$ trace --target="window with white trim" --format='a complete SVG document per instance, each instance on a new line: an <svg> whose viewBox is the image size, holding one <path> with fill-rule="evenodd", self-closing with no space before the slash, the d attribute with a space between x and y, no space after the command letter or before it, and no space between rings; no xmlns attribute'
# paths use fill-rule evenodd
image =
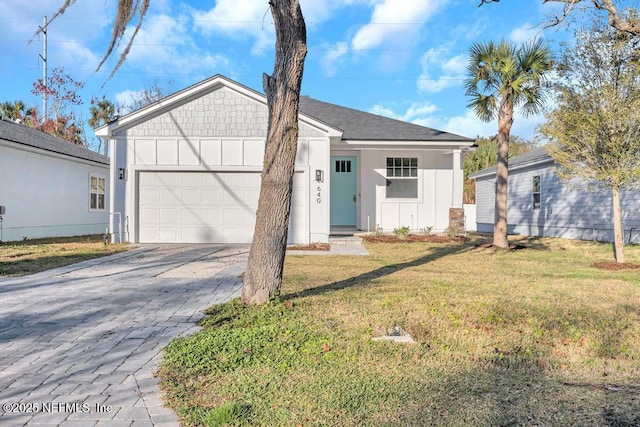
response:
<svg viewBox="0 0 640 427"><path fill-rule="evenodd" d="M533 200L533 209L535 210L540 209L541 203L541 182L540 177L540 175L533 176L532 190Z"/></svg>
<svg viewBox="0 0 640 427"><path fill-rule="evenodd" d="M101 211L105 210L105 202L106 182L106 178L103 176L101 176L90 174L90 204L89 209L93 211Z"/></svg>
<svg viewBox="0 0 640 427"><path fill-rule="evenodd" d="M390 157L386 159L386 198L418 198L418 159L415 157Z"/></svg>

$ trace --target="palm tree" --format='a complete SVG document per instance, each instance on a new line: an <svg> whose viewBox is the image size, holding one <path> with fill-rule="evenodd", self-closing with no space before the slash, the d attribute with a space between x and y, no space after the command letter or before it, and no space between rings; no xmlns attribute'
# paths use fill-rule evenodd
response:
<svg viewBox="0 0 640 427"><path fill-rule="evenodd" d="M551 69L552 55L548 47L539 39L519 47L503 40L499 43L475 43L471 46L469 62L467 68L466 95L472 97L468 105L482 121L488 122L498 117L496 182L495 215L493 245L506 249L509 245L507 237L507 196L509 141L515 107L519 107L525 116L531 115L539 112L547 96L545 73Z"/></svg>
<svg viewBox="0 0 640 427"><path fill-rule="evenodd" d="M91 101L91 105L90 112L91 116L87 122L93 129L101 125L106 124L116 118L115 109L115 105L103 96L102 99L93 98ZM105 139L104 144L103 154L108 156L108 141Z"/></svg>
<svg viewBox="0 0 640 427"><path fill-rule="evenodd" d="M14 102L7 101L0 104L0 117L10 120L23 120L26 113L26 108L24 102L19 100Z"/></svg>
<svg viewBox="0 0 640 427"><path fill-rule="evenodd" d="M101 125L108 123L115 118L115 106L112 102L108 100L103 96L102 99L93 98L91 101L91 105L90 112L91 116L88 120L88 124L93 128L95 128Z"/></svg>

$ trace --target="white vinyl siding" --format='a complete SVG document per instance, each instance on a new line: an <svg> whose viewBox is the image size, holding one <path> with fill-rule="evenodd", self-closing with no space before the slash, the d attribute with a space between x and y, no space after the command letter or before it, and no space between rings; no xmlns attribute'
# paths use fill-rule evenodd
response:
<svg viewBox="0 0 640 427"><path fill-rule="evenodd" d="M512 234L573 238L591 240L611 241L613 237L612 226L611 190L600 190L589 187L578 179L571 182L562 181L557 177L555 166L549 164L510 171L508 191L508 232ZM494 191L495 175L478 179L476 184L477 194L477 221L478 231L489 232L493 230L495 196ZM622 190L621 201L625 241L640 242L640 190ZM536 208L537 199L533 197L535 177L540 177L539 208Z"/></svg>

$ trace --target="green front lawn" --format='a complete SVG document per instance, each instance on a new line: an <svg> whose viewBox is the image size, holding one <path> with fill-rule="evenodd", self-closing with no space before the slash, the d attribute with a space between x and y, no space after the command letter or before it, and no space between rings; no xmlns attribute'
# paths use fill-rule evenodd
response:
<svg viewBox="0 0 640 427"><path fill-rule="evenodd" d="M176 410L185 425L319 426L502 425L640 425L640 270L605 271L593 267L594 262L611 260L611 245L555 239L528 239L518 242L527 248L508 252L475 246L479 238L463 244L367 243L370 257L322 256L287 256L281 299L266 306L245 308L236 301L211 308L201 333L174 341L166 351L160 374L169 405ZM370 341L396 326L406 329L418 343L402 344ZM627 247L627 262L640 262L640 247Z"/></svg>
<svg viewBox="0 0 640 427"><path fill-rule="evenodd" d="M71 264L128 250L127 244L104 245L102 235L87 235L82 236L35 239L27 239L16 242L0 242L0 277L7 276L21 276L35 273Z"/></svg>

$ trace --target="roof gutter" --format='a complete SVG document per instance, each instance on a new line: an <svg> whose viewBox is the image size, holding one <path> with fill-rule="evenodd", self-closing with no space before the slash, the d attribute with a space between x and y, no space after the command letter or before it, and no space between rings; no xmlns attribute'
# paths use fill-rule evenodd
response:
<svg viewBox="0 0 640 427"><path fill-rule="evenodd" d="M542 165L548 163L553 163L553 159L551 157L547 158L515 165L509 167L509 171L518 170L528 168L533 166ZM491 167L469 175L469 178L475 179L478 178L482 178L496 175L496 166Z"/></svg>

